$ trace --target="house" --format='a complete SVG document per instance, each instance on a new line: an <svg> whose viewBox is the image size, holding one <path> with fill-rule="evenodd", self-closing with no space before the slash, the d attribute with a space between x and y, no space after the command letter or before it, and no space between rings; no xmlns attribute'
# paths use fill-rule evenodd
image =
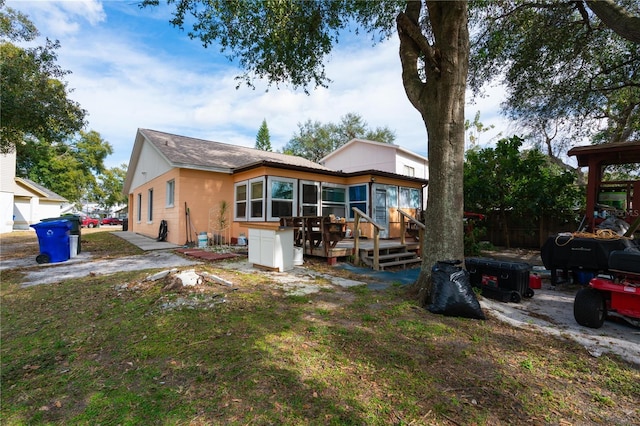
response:
<svg viewBox="0 0 640 426"><path fill-rule="evenodd" d="M394 144L384 143L356 138L351 140L320 160L320 164L332 169L347 172L351 172L372 169L428 180L429 174L427 158ZM423 193L423 208L426 207L427 194L425 186Z"/></svg>
<svg viewBox="0 0 640 426"><path fill-rule="evenodd" d="M60 216L62 207L67 201L65 198L26 178L15 177L16 159L16 153L0 154L0 215L0 232L5 233L14 230L28 230L31 224L39 223L42 219Z"/></svg>
<svg viewBox="0 0 640 426"><path fill-rule="evenodd" d="M422 206L422 190L427 183L426 179L377 170L362 170L351 172L337 171L300 157L182 136L146 129L138 129L135 140L123 189L129 200L128 230L152 237L159 235L161 221L166 221L168 231L167 241L178 244L195 241L201 232L222 236L234 243L238 237L248 235L248 228L252 226L278 227L280 217L301 216L327 216L331 214L352 224L354 215L351 207L357 207L387 228L386 237L399 236L400 228L399 207L413 213Z"/></svg>

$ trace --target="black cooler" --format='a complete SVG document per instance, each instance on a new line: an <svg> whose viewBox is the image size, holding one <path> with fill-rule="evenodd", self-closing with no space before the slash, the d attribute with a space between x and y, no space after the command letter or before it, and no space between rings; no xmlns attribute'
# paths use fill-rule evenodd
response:
<svg viewBox="0 0 640 426"><path fill-rule="evenodd" d="M519 303L523 297L533 297L533 291L529 287L529 277L532 266L527 263L502 261L485 258L465 258L465 266L470 275L471 285L481 289L483 296L505 302L512 302Z"/></svg>
<svg viewBox="0 0 640 426"><path fill-rule="evenodd" d="M563 269L566 278L569 270L575 273L579 271L591 272L595 274L609 270L609 256L612 251L623 250L630 244L627 240L621 238L614 239L582 238L574 237L570 235L559 235L554 237L550 237L543 246L541 250L541 258L544 264L545 268L551 270L551 284L555 286L558 282L556 270Z"/></svg>

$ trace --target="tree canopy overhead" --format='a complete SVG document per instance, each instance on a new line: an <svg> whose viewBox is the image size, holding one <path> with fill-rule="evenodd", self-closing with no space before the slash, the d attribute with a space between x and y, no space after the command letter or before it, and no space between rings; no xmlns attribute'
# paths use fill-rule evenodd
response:
<svg viewBox="0 0 640 426"><path fill-rule="evenodd" d="M98 201L105 206L122 200L121 191L124 175L120 169L107 170L104 165L105 158L113 152L112 146L95 131L84 131L86 111L68 97L70 91L62 78L69 72L61 69L57 63L56 51L60 44L46 39L45 45L31 48L23 48L11 42L33 42L40 33L26 15L6 7L4 0L0 0L0 64L2 71L0 78L2 93L0 111L0 151L5 152L16 151L16 175L28 178L63 196L72 203L80 204L84 201Z"/></svg>
<svg viewBox="0 0 640 426"><path fill-rule="evenodd" d="M546 144L549 155L557 155L560 148L588 136L595 142L624 141L637 139L640 135L640 45L631 36L624 38L613 32L611 27L625 34L626 23L637 22L640 29L640 4L636 1L620 0L618 5L610 1L563 2L547 1L522 2L516 1L482 3L471 11L475 28L471 61L470 86L478 92L487 81L502 79L508 93L503 108L511 118L519 121ZM616 21L604 18L604 14L618 16ZM560 139L561 135L565 136L564 145Z"/></svg>
<svg viewBox="0 0 640 426"><path fill-rule="evenodd" d="M55 141L61 141L84 128L86 111L81 108L79 104L68 97L70 90L62 79L68 72L61 69L56 63L56 51L59 47L59 42L47 40L45 45L26 49L13 44L12 41L33 41L38 35L38 31L25 15L4 6L4 1L0 1L0 67L3 71L0 75L0 84L2 91L0 110L0 152L8 152L27 138Z"/></svg>
<svg viewBox="0 0 640 426"><path fill-rule="evenodd" d="M245 72L237 78L250 85L255 78L263 78L273 84L288 83L297 88L306 88L310 86L326 86L330 79L325 75L324 60L337 42L341 32L359 28L371 33L376 40L390 36L395 28L394 20L404 1L356 1L352 2L295 0L283 1L226 1L166 0L175 6L172 25L184 29L187 23L193 23L187 30L190 37L201 41L205 48L217 44L229 59L237 60ZM143 0L141 6L157 6L161 0Z"/></svg>

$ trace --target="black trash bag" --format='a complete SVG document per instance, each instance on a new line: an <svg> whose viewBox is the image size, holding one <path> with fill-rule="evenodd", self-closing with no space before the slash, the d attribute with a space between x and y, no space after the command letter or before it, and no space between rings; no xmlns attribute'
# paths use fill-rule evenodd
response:
<svg viewBox="0 0 640 426"><path fill-rule="evenodd" d="M427 309L432 313L448 316L452 316L484 320L485 316L470 283L470 278L469 273L460 266L461 261L438 261L432 268L432 279L431 302Z"/></svg>

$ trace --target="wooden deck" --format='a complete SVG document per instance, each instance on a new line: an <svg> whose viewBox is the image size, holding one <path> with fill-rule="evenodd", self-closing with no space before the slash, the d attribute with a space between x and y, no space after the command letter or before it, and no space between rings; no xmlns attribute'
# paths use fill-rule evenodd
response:
<svg viewBox="0 0 640 426"><path fill-rule="evenodd" d="M355 255L354 250L354 244L355 242L353 238L346 238L337 242L334 247L327 247L326 251L322 244L317 246L306 244L303 251L304 255L308 255L317 257L326 258L330 264L335 264L338 258L342 258ZM380 241L380 249L403 246L400 239L385 239ZM374 245L373 240L360 238L359 242L360 250L373 250ZM409 251L420 251L420 243L416 241L405 241L405 245Z"/></svg>

